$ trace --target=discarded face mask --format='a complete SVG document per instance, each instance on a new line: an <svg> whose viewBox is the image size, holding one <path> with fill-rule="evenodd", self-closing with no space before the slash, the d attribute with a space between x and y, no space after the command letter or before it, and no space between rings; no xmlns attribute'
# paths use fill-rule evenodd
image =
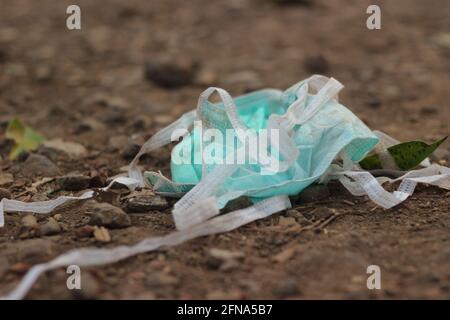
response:
<svg viewBox="0 0 450 320"><path fill-rule="evenodd" d="M217 214L229 201L242 196L248 196L254 203L276 196L286 196L295 195L320 178L327 170L335 158L342 152L354 163L359 162L378 143L378 139L366 125L345 107L337 102L337 94L343 87L337 80L319 76L314 76L295 85L284 92L270 89L258 91L233 99L224 90L213 88L204 92L199 100L197 116L203 126L195 128L172 151L171 171L173 182L158 173L148 172L144 175L153 186L154 191L169 196L178 196L189 190L187 194L176 204L173 212L177 229L185 229L202 222ZM230 137L227 131L232 130L231 141L214 141L205 147L204 131L215 129L215 137ZM205 154L199 154L207 148L220 154L217 164L206 164L195 159L205 160ZM210 103L207 98L215 91L219 92L222 102L217 104ZM239 150L249 157L245 163L237 163ZM183 153L188 154L187 161L180 163L178 156ZM261 132L264 132L266 141L261 142Z"/></svg>
<svg viewBox="0 0 450 320"><path fill-rule="evenodd" d="M145 143L130 165L128 177L119 177L112 181L105 191L115 182L125 185L132 190L138 187L151 186L155 192L167 196L180 197L173 210L174 221L178 230L164 236L147 238L132 246L121 246L109 249L93 248L75 249L59 256L50 262L33 266L16 289L4 298L13 299L23 298L39 276L46 271L67 265L90 266L115 262L137 254L175 245L200 236L226 232L291 207L288 195L295 195L314 182L325 183L332 179L339 180L348 191L357 196L367 195L376 203L385 208L390 208L402 202L412 194L416 185L421 182L450 190L450 168L423 162L425 168L408 172L395 179L373 176L359 167L358 162L375 147L381 153L397 142L383 133L372 131L344 106L338 103L337 94L343 87L336 79L315 75L283 91L268 89L255 92L233 99L223 89L209 88L200 95L197 110L186 113L179 119L157 133ZM184 136L183 140L173 149L171 165L172 181L157 172L147 172L143 175L137 165L140 157ZM89 199L95 194L92 190L77 197L60 197L54 200L30 203L4 199L0 202L0 226L4 225L3 212L20 211L24 212L47 213L67 201ZM230 201L244 195L254 202L252 206L218 216L221 209ZM203 130L214 129L223 136L231 130L233 143L218 140L206 141ZM246 143L246 138L255 139L261 135L261 130L276 131L276 135L267 134L268 140L256 149ZM383 182L403 181L396 192L388 192L382 186ZM207 162L204 156L205 150L223 151L214 155L215 162ZM207 100L214 91L220 95L221 103L211 103ZM235 161L241 151L246 157L243 162ZM203 127L190 130L198 119Z"/></svg>

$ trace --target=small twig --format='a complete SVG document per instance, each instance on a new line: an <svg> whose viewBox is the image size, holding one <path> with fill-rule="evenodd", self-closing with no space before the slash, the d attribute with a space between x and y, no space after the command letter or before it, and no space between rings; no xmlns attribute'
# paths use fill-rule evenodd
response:
<svg viewBox="0 0 450 320"><path fill-rule="evenodd" d="M20 193L15 196L16 199L26 195L31 192L28 190L26 190Z"/></svg>
<svg viewBox="0 0 450 320"><path fill-rule="evenodd" d="M341 212L343 213L338 213L333 215L321 223L315 230L321 230L323 229L334 220L338 217L349 213L345 212Z"/></svg>

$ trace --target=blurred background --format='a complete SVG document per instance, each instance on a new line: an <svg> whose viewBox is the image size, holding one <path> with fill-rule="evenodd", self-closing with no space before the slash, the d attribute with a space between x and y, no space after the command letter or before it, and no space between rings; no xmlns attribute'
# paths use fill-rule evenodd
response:
<svg viewBox="0 0 450 320"><path fill-rule="evenodd" d="M64 136L74 140L81 139L94 146L104 144L109 129L130 135L140 130L149 134L187 110L194 108L199 93L208 86L220 86L237 95L256 89L268 87L284 89L314 72L337 78L346 86L342 94L342 101L372 128L383 130L400 139L422 138L432 140L448 133L450 92L448 88L450 64L450 2L446 0L421 1L417 0L382 1L369 0L224 0L104 1L0 0L0 118L3 128L11 116L18 116L47 136ZM81 30L67 30L66 25L66 7L75 3L81 7ZM381 6L381 30L366 29L367 8L371 3Z"/></svg>

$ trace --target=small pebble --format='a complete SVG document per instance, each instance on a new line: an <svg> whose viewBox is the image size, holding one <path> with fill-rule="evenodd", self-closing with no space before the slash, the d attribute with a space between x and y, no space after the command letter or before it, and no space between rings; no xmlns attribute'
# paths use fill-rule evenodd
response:
<svg viewBox="0 0 450 320"><path fill-rule="evenodd" d="M0 202L3 198L10 199L11 199L11 194L7 189L1 188L0 189Z"/></svg>
<svg viewBox="0 0 450 320"><path fill-rule="evenodd" d="M293 217L286 217L280 216L278 226L283 227L288 227L297 225L296 219Z"/></svg>
<svg viewBox="0 0 450 320"><path fill-rule="evenodd" d="M221 249L215 248L211 248L208 253L208 257L206 261L209 267L213 269L218 269L222 271L228 271L237 268L239 265L238 261L243 259L244 257L243 253L238 251L232 251Z"/></svg>
<svg viewBox="0 0 450 320"><path fill-rule="evenodd" d="M25 215L21 220L23 226L28 228L32 228L37 226L37 219L32 215Z"/></svg>
<svg viewBox="0 0 450 320"><path fill-rule="evenodd" d="M154 210L161 210L167 208L168 204L165 198L157 195L137 195L137 196L127 199L125 206L125 211L131 213L133 212L138 213L148 212Z"/></svg>
<svg viewBox="0 0 450 320"><path fill-rule="evenodd" d="M335 210L333 209L328 208L324 207L321 207L317 208L310 213L310 216L313 221L324 220L330 217L335 214Z"/></svg>
<svg viewBox="0 0 450 320"><path fill-rule="evenodd" d="M329 71L329 62L321 55L316 55L318 56L313 56L306 58L304 62L304 66L306 70L307 71L312 74L323 74Z"/></svg>
<svg viewBox="0 0 450 320"><path fill-rule="evenodd" d="M194 80L198 67L196 63L188 60L155 59L146 63L144 72L146 80L150 81L161 87L170 89L177 88L191 84Z"/></svg>
<svg viewBox="0 0 450 320"><path fill-rule="evenodd" d="M54 218L50 217L47 223L43 224L44 225L39 226L38 230L38 234L41 236L46 236L53 235L57 234L61 232L61 228L57 221Z"/></svg>
<svg viewBox="0 0 450 320"><path fill-rule="evenodd" d="M89 225L85 225L75 230L75 234L77 238L86 238L91 236L94 232L96 230L94 226Z"/></svg>
<svg viewBox="0 0 450 320"><path fill-rule="evenodd" d="M296 221L299 225L304 226L311 224L311 222L307 219L305 217L301 212L295 209L291 209L287 211L287 216L295 218Z"/></svg>
<svg viewBox="0 0 450 320"><path fill-rule="evenodd" d="M98 203L94 201L90 201L86 203L86 211L92 214L89 223L91 225L103 226L111 228L122 228L127 227L131 225L131 219L123 210L108 203Z"/></svg>
<svg viewBox="0 0 450 320"><path fill-rule="evenodd" d="M27 177L34 177L38 176L49 177L53 177L59 175L59 168L50 160L46 157L41 155L35 154L30 154L27 159L23 162L22 171L23 175Z"/></svg>
<svg viewBox="0 0 450 320"><path fill-rule="evenodd" d="M141 147L140 145L133 142L129 142L126 147L125 147L121 153L122 158L126 160L132 160L136 155L139 151Z"/></svg>
<svg viewBox="0 0 450 320"><path fill-rule="evenodd" d="M95 228L94 233L93 231L94 237L95 239L100 242L109 242L111 241L111 237L107 229L103 227L98 227L100 228Z"/></svg>
<svg viewBox="0 0 450 320"><path fill-rule="evenodd" d="M0 186L8 186L8 185L13 183L14 182L14 178L12 174L8 173L0 173Z"/></svg>
<svg viewBox="0 0 450 320"><path fill-rule="evenodd" d="M61 189L67 191L78 191L88 189L90 184L91 178L87 176L78 175L74 175L72 176L66 176L59 179L58 180Z"/></svg>
<svg viewBox="0 0 450 320"><path fill-rule="evenodd" d="M330 193L328 187L325 185L317 184L313 184L302 191L297 197L296 202L299 203L305 203L321 201L329 198L330 197Z"/></svg>

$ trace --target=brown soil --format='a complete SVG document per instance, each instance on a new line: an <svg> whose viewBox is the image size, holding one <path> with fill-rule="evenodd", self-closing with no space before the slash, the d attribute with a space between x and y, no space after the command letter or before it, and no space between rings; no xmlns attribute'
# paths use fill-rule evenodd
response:
<svg viewBox="0 0 450 320"><path fill-rule="evenodd" d="M177 116L195 107L199 93L209 84L224 87L234 95L262 87L285 88L316 71L332 76L346 85L340 100L372 128L384 131L400 140L419 139L430 141L448 135L450 119L449 105L450 2L446 0L350 1L313 0L311 5L277 5L271 0L191 1L77 1L82 11L82 31L70 31L65 28L66 7L74 1L0 0L0 105L1 139L8 120L17 116L48 138L58 137L80 143L88 149L88 156L75 159L59 158L55 161L63 174L76 173L92 176L94 170L112 176L130 162L123 150L134 145L111 145L110 137L131 136L139 144ZM444 190L423 186L405 203L391 210L382 210L364 197L353 197L337 184L330 184L331 197L318 201L297 204L298 211L308 216L321 208L330 208L341 214L322 229L301 231L299 226L287 227L279 222L282 213L222 235L203 237L175 247L137 256L111 265L82 269L84 289L81 294L67 290L65 269L45 273L26 297L33 299L53 298L344 298L450 298L450 195ZM45 243L30 254L26 244L37 239L21 239L21 213L6 214L5 228L0 229L0 294L5 294L16 285L29 265L49 259L71 248L88 246L107 247L135 243L145 237L167 233L174 229L170 209L142 214L131 214L131 227L109 230L113 241L105 244L77 236L76 229L87 223L79 204L59 209L63 231L57 235L40 237ZM161 58L198 64L201 76L178 88L166 89L144 79L144 64ZM27 186L40 179L28 176L19 170L20 160L8 161L2 148L1 170L14 173L15 182L7 187L14 198L26 201L37 200L41 194L23 194ZM243 252L245 257L224 271L209 254L211 247ZM382 10L382 30L369 31L365 26L367 5L379 3ZM142 163L148 170L168 170L170 147L161 152L150 155ZM379 265L382 272L382 290L367 290L367 265ZM285 250L295 250L290 259L276 262L273 258ZM449 161L447 141L437 160ZM51 197L71 192L56 192Z"/></svg>

